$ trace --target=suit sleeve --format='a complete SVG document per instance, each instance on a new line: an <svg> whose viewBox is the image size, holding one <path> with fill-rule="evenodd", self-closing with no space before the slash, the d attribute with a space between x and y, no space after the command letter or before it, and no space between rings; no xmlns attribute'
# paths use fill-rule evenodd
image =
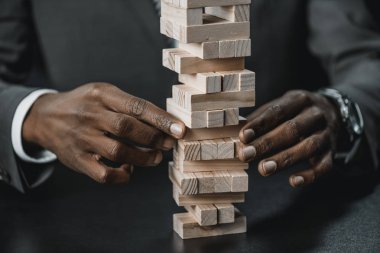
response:
<svg viewBox="0 0 380 253"><path fill-rule="evenodd" d="M13 186L19 190L24 191L40 180L38 176L29 177L27 174L35 170L44 170L33 165L21 162L14 152L11 139L12 120L17 107L23 99L36 89L19 85L25 81L28 76L32 61L30 46L30 42L32 34L31 22L29 14L28 1L24 0L1 0L0 3L0 119L0 138L1 142L0 153L0 179ZM28 171L26 175L24 171Z"/></svg>
<svg viewBox="0 0 380 253"><path fill-rule="evenodd" d="M309 46L313 54L319 58L325 68L330 80L331 85L336 89L347 95L352 99L359 104L361 110L364 118L366 139L363 143L368 146L375 168L379 168L380 146L380 69L380 33L379 24L375 22L364 0L310 0L308 7L308 21L310 29Z"/></svg>

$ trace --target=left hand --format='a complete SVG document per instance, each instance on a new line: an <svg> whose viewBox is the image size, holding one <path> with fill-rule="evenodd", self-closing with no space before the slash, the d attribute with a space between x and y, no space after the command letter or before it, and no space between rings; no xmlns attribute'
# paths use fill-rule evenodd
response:
<svg viewBox="0 0 380 253"><path fill-rule="evenodd" d="M299 162L308 161L311 166L290 176L289 181L290 185L294 187L311 184L319 177L332 169L333 161L333 155L336 147L338 134L340 127L340 117L338 112L334 105L324 97L316 93L300 90L288 92L283 96L275 100L264 105L248 116L248 122L242 129L239 136L242 143L238 151L240 160L247 162L254 160L260 161L258 166L259 172L262 176L267 176L272 175Z"/></svg>

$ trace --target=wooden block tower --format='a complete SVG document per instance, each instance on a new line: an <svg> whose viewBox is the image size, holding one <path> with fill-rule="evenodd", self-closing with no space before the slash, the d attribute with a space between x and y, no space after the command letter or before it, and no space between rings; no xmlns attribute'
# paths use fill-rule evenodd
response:
<svg viewBox="0 0 380 253"><path fill-rule="evenodd" d="M169 176L173 184L173 196L177 204L184 207L187 212L173 215L174 229L183 239L241 233L246 232L246 217L234 207L232 203L242 203L248 188L248 175L245 171L249 166L237 159L238 134L245 120L239 116L239 108L255 106L255 73L245 69L245 57L251 56L250 23L250 0L161 0L161 33L178 41L178 48L163 49L163 65L179 74L179 84L172 87L173 97L167 99L167 111L183 121L189 129L183 140L179 140L174 150L173 161L169 163Z"/></svg>

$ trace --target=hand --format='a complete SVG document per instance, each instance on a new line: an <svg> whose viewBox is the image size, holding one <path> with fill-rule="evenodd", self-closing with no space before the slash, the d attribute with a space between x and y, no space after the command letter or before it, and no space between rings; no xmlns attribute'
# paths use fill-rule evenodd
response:
<svg viewBox="0 0 380 253"><path fill-rule="evenodd" d="M260 107L248 117L248 122L242 129L239 136L242 143L238 151L240 160L247 162L254 159L259 161L259 173L263 176L267 176L272 175L297 163L304 161L308 161L311 166L290 176L289 181L290 185L294 187L310 184L314 182L317 178L329 171L332 167L332 158L336 147L338 132L340 128L340 117L334 105L324 97L318 94L305 91L290 91L281 97Z"/></svg>
<svg viewBox="0 0 380 253"><path fill-rule="evenodd" d="M185 133L185 128L184 124L156 106L142 99L132 96L109 84L103 83L90 83L69 92L44 95L36 101L23 125L23 137L26 142L38 145L55 153L60 161L71 169L89 176L100 183L123 183L128 182L134 165L143 166L153 166L159 164L162 159L162 150L168 150L172 148L175 142L175 138L182 138ZM120 166L113 168L107 166L104 159L114 162Z"/></svg>

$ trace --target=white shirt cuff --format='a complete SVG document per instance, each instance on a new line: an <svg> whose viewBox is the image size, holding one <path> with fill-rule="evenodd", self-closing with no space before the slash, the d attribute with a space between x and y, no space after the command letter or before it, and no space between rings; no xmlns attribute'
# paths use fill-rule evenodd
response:
<svg viewBox="0 0 380 253"><path fill-rule="evenodd" d="M41 89L35 91L31 93L26 97L22 100L16 109L13 119L12 124L11 135L13 148L17 156L22 160L26 162L34 163L39 164L43 164L51 162L57 159L57 156L53 153L47 150L42 150L32 156L28 155L25 151L23 147L22 134L22 129L25 117L36 100L41 96L45 94L52 93L57 93L57 91L48 89Z"/></svg>

